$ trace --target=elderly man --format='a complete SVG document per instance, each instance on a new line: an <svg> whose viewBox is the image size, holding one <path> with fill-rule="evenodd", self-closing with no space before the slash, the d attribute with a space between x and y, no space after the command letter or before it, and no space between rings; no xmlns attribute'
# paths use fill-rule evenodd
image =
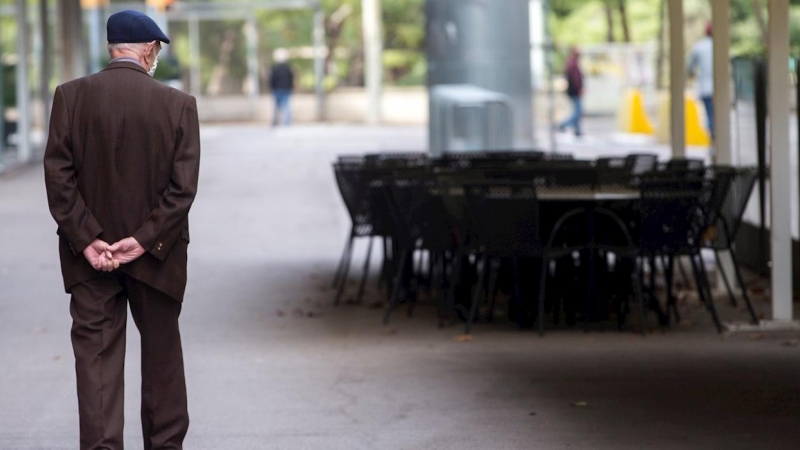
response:
<svg viewBox="0 0 800 450"><path fill-rule="evenodd" d="M81 449L122 449L126 320L128 304L141 338L142 393L141 416L145 449L181 449L189 424L181 342L178 323L186 281L187 246L189 241L188 214L197 189L200 151L198 119L195 98L153 80L161 44L170 41L149 16L133 11L122 11L111 16L106 24L111 62L104 71L60 85L55 91L50 130L44 161L49 207L58 227L62 273L66 291L71 294L72 340L76 363Z"/></svg>

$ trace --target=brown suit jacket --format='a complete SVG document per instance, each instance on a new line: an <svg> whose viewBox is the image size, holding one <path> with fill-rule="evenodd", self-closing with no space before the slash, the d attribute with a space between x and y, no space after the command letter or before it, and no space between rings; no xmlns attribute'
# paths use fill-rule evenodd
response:
<svg viewBox="0 0 800 450"><path fill-rule="evenodd" d="M46 186L50 211L58 226L62 272L66 291L76 284L105 274L93 270L81 253L96 237L110 243L132 236L147 250L144 255L129 265L121 266L119 270L138 280L182 301L186 283L187 246L189 241L188 214L196 193L200 154L199 126L195 98L154 80L137 64L129 62L114 62L101 72L63 84L55 90L49 135L44 160Z"/></svg>

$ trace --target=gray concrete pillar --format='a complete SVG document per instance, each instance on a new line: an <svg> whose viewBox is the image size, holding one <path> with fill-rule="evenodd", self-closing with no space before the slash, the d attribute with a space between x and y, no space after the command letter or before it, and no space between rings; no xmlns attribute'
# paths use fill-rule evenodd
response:
<svg viewBox="0 0 800 450"><path fill-rule="evenodd" d="M315 88L317 99L317 120L321 121L325 120L325 91L324 86L325 66L325 41L324 18L324 13L318 4L314 12L313 36L314 52L314 62Z"/></svg>
<svg viewBox="0 0 800 450"><path fill-rule="evenodd" d="M41 24L40 34L41 44L41 57L40 88L42 99L44 106L44 122L45 128L48 128L50 115L52 99L52 95L50 91L50 82L52 75L52 65L53 49L51 43L51 39L49 15L49 4L48 0L40 0L39 5L39 13Z"/></svg>
<svg viewBox="0 0 800 450"><path fill-rule="evenodd" d="M793 320L792 251L791 219L792 167L790 153L790 88L788 68L789 54L789 0L769 0L768 5L769 16L768 45L768 106L770 154L770 181L771 197L770 202L771 219L770 223L771 243L771 277L772 319L777 322L787 322Z"/></svg>
<svg viewBox="0 0 800 450"><path fill-rule="evenodd" d="M382 55L383 51L381 6L379 0L362 0L363 35L365 54L365 81L369 101L366 123L377 124L381 119L381 100L383 72L382 67Z"/></svg>
<svg viewBox="0 0 800 450"><path fill-rule="evenodd" d="M188 23L189 50L190 52L190 94L198 98L201 94L200 52L199 33L199 19L194 15L189 18Z"/></svg>
<svg viewBox="0 0 800 450"><path fill-rule="evenodd" d="M684 21L683 0L668 0L670 50L670 106L671 110L670 118L672 157L681 157L685 155L685 116L684 103L686 78L685 69Z"/></svg>
<svg viewBox="0 0 800 450"><path fill-rule="evenodd" d="M259 78L258 49L258 34L256 21L255 17L249 17L246 21L244 27L246 42L247 68L247 92L250 98L254 100L257 99L260 93Z"/></svg>
<svg viewBox="0 0 800 450"><path fill-rule="evenodd" d="M730 59L730 24L729 20L730 6L730 0L713 0L712 6L713 14L714 72L714 90L713 107L715 112L713 126L715 131L714 144L715 162L728 165L732 163L731 147L731 107L732 103Z"/></svg>
<svg viewBox="0 0 800 450"><path fill-rule="evenodd" d="M17 43L18 60L16 74L17 113L18 161L22 163L30 161L32 156L30 141L30 92L28 80L29 68L29 56L30 52L28 27L27 0L16 0L17 24L18 28Z"/></svg>

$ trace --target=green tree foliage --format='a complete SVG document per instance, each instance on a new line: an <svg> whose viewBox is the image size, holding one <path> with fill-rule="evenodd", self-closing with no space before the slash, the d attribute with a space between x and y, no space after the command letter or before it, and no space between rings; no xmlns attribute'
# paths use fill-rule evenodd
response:
<svg viewBox="0 0 800 450"><path fill-rule="evenodd" d="M384 47L384 71L386 84L411 85L424 83L425 71L424 40L424 0L382 0ZM361 0L322 0L321 4L324 13L326 45L330 54L326 66L326 86L330 89L336 86L363 85L364 77ZM297 75L298 86L302 89L314 89L314 73L312 56L313 34L313 10L270 10L257 13L262 83L271 64L273 50L280 47L288 48L292 56L291 63ZM230 33L235 33L235 42L226 76L225 89L238 90L246 75L246 50L241 21L224 22L206 21L201 24L201 59L202 85L206 86L215 67L219 63L222 44ZM175 22L170 31L175 37L173 49L184 68L188 67L189 47L186 24Z"/></svg>

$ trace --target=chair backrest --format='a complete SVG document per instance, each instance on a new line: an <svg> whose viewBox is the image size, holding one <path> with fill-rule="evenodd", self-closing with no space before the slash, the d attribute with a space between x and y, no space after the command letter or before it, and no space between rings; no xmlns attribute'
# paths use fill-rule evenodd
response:
<svg viewBox="0 0 800 450"><path fill-rule="evenodd" d="M337 163L348 165L364 165L366 161L366 157L363 155L340 155L337 159Z"/></svg>
<svg viewBox="0 0 800 450"><path fill-rule="evenodd" d="M369 167L392 168L421 167L430 165L430 159L427 153L417 152L407 152L405 153L393 152L370 154L364 156L365 160L365 164Z"/></svg>
<svg viewBox="0 0 800 450"><path fill-rule="evenodd" d="M686 170L700 170L704 168L705 164L704 160L695 158L689 158L677 157L669 160L659 166L659 170L675 171Z"/></svg>
<svg viewBox="0 0 800 450"><path fill-rule="evenodd" d="M433 160L433 164L438 167L452 168L457 169L502 169L536 163L544 158L544 152L536 150L527 150L525 151L509 151L475 152L447 153L438 158Z"/></svg>
<svg viewBox="0 0 800 450"><path fill-rule="evenodd" d="M544 159L550 161L571 161L575 159L574 154L558 153L554 153L546 153Z"/></svg>
<svg viewBox="0 0 800 450"><path fill-rule="evenodd" d="M472 226L471 232L476 236L486 252L495 256L535 257L541 253L541 241L539 233L539 206L536 193L536 186L528 183L517 183L491 183L469 184L464 187L464 191Z"/></svg>
<svg viewBox="0 0 800 450"><path fill-rule="evenodd" d="M675 178L653 177L643 177L640 187L641 191L639 232L641 249L646 254L670 253L689 248L697 248L701 234L704 221L701 199L705 181L703 177Z"/></svg>
<svg viewBox="0 0 800 450"><path fill-rule="evenodd" d="M720 218L724 221L726 230L727 238L732 242L735 238L741 225L743 216L757 179L757 171L754 167L738 168L735 175L732 180L726 197L720 212Z"/></svg>
<svg viewBox="0 0 800 450"><path fill-rule="evenodd" d="M604 186L627 186L631 183L632 177L631 171L629 165L629 160L625 157L603 157L596 160L597 180L599 185Z"/></svg>
<svg viewBox="0 0 800 450"><path fill-rule="evenodd" d="M658 158L656 154L642 153L635 153L633 154L629 154L626 158L628 166L632 176L637 177L645 174L651 172L656 169L657 161Z"/></svg>
<svg viewBox="0 0 800 450"><path fill-rule="evenodd" d="M373 232L372 210L368 194L369 182L362 160L362 164L354 163L345 163L339 162L334 164L334 172L336 181L341 195L351 219L355 233L361 236L368 235Z"/></svg>
<svg viewBox="0 0 800 450"><path fill-rule="evenodd" d="M706 189L706 193L703 198L704 203L704 212L707 226L716 225L718 217L722 214L722 211L731 186L735 178L736 174L735 169L729 166L712 166L705 169Z"/></svg>
<svg viewBox="0 0 800 450"><path fill-rule="evenodd" d="M440 185L433 174L416 174L411 177L401 177L389 181L390 204L396 211L399 238L410 246L420 240L423 247L442 251L451 249L455 246L452 234L452 222L445 206Z"/></svg>

